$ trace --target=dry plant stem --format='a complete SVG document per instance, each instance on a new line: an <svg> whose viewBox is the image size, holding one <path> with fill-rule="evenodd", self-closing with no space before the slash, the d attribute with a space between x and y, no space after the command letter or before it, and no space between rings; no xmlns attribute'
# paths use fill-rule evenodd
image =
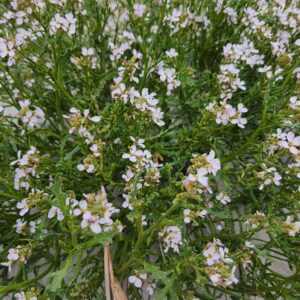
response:
<svg viewBox="0 0 300 300"><path fill-rule="evenodd" d="M113 271L112 262L110 254L110 251L108 251L108 260L109 268L110 282L111 290L113 295L113 299L116 300L126 300L128 299L125 293L117 279L115 277Z"/></svg>
<svg viewBox="0 0 300 300"><path fill-rule="evenodd" d="M105 245L104 248L104 263L105 281L105 290L106 300L111 300L110 286L110 282L109 265L109 245Z"/></svg>
<svg viewBox="0 0 300 300"><path fill-rule="evenodd" d="M112 264L112 260L111 259L109 245L105 245L104 248L104 262L105 282L105 290L106 300L112 300L110 299L117 300L126 300L128 299L120 284L116 278L114 276ZM111 291L112 293L112 299L111 296Z"/></svg>

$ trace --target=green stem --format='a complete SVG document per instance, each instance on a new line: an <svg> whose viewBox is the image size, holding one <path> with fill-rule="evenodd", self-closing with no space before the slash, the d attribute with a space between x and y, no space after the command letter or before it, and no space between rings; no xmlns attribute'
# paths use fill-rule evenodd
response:
<svg viewBox="0 0 300 300"><path fill-rule="evenodd" d="M4 295L10 292L15 290L19 290L32 284L38 281L47 275L51 270L53 266L51 264L50 267L42 273L34 278L15 284L14 284L7 286L0 286L0 295Z"/></svg>
<svg viewBox="0 0 300 300"><path fill-rule="evenodd" d="M159 293L156 299L159 300L165 299L165 295L166 297L169 291L173 286L174 282L176 279L178 275L176 272L174 272L171 277L169 281L162 291Z"/></svg>

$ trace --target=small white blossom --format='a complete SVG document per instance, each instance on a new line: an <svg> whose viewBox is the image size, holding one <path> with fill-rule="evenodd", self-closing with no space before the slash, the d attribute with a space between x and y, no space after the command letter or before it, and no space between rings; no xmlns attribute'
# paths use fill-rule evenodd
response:
<svg viewBox="0 0 300 300"><path fill-rule="evenodd" d="M48 213L48 218L52 219L52 218L56 217L58 221L62 221L64 218L64 216L61 210L59 210L61 209L55 206L52 206Z"/></svg>
<svg viewBox="0 0 300 300"><path fill-rule="evenodd" d="M300 223L299 221L295 222L292 222L293 218L292 216L288 216L286 220L283 224L283 227L285 231L290 235L288 236L296 236L296 234L299 234L300 230Z"/></svg>
<svg viewBox="0 0 300 300"><path fill-rule="evenodd" d="M166 51L166 55L170 58L173 58L178 56L178 54L174 48L169 49L171 50Z"/></svg>
<svg viewBox="0 0 300 300"><path fill-rule="evenodd" d="M216 198L217 200L221 202L221 203L225 205L231 202L231 200L229 196L222 192L220 193L216 196Z"/></svg>
<svg viewBox="0 0 300 300"><path fill-rule="evenodd" d="M146 5L142 4L135 4L133 5L134 11L134 15L139 18L143 17L144 13L146 9Z"/></svg>
<svg viewBox="0 0 300 300"><path fill-rule="evenodd" d="M297 155L299 152L300 154L300 136L297 136L297 138L293 132L288 132L281 141L278 142L278 145L282 147L282 148L289 149L289 150L292 154Z"/></svg>

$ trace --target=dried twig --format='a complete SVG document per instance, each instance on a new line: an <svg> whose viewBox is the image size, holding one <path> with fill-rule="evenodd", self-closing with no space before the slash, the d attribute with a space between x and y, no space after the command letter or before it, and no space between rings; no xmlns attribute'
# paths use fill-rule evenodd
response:
<svg viewBox="0 0 300 300"><path fill-rule="evenodd" d="M106 245L104 247L104 263L105 281L105 290L106 300L111 300L110 286L110 282L109 265L109 247L110 246Z"/></svg>
<svg viewBox="0 0 300 300"><path fill-rule="evenodd" d="M112 292L113 298L113 300L126 300L128 299L125 293L117 279L115 277L113 271L112 262L109 247L108 245L105 245L104 250L104 259L105 275L105 279L106 299L110 300L111 294L110 292ZM106 277L109 276L108 278Z"/></svg>

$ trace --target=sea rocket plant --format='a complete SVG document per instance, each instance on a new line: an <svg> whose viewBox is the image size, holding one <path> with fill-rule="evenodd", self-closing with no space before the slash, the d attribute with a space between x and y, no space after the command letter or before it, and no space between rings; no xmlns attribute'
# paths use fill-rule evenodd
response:
<svg viewBox="0 0 300 300"><path fill-rule="evenodd" d="M206 1L140 1L2 0L0 7L0 235L0 296L9 299L110 299L122 295L122 299L251 299L297 299L300 295L297 247L300 231L300 127L299 4L297 0L251 1L216 0Z"/></svg>

